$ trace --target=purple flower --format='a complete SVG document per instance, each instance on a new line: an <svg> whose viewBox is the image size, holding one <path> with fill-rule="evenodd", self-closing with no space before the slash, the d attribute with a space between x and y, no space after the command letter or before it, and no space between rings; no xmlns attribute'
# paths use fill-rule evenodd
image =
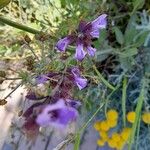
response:
<svg viewBox="0 0 150 150"><path fill-rule="evenodd" d="M80 44L77 44L76 50L75 57L77 60L82 60L85 56L87 54L84 50L84 47L82 43L78 43Z"/></svg>
<svg viewBox="0 0 150 150"><path fill-rule="evenodd" d="M43 84L49 80L50 80L50 78L54 77L59 74L55 73L50 72L50 73L38 75L35 79L36 79L36 83L39 84Z"/></svg>
<svg viewBox="0 0 150 150"><path fill-rule="evenodd" d="M41 113L37 116L36 120L37 124L44 127L49 125L60 128L62 127L62 128L68 125L70 122L75 121L78 115L78 111L75 108L67 106L64 101L63 99L59 99L55 104L50 104L45 107Z"/></svg>
<svg viewBox="0 0 150 150"><path fill-rule="evenodd" d="M90 46L87 47L87 51L89 55L89 56L93 57L95 55L96 49Z"/></svg>
<svg viewBox="0 0 150 150"><path fill-rule="evenodd" d="M66 99L66 101L67 105L76 109L77 109L81 106L81 102L77 100Z"/></svg>
<svg viewBox="0 0 150 150"><path fill-rule="evenodd" d="M78 68L75 67L71 69L71 71L73 75L75 84L77 85L80 90L81 90L87 86L87 79L86 79L82 77L81 78L80 72Z"/></svg>
<svg viewBox="0 0 150 150"><path fill-rule="evenodd" d="M75 58L80 61L84 59L85 55L87 54L92 57L95 55L96 49L91 46L93 37L94 38L99 38L99 30L105 28L106 28L107 22L107 18L106 20L107 15L105 14L103 14L98 17L98 18L91 22L89 22L81 21L79 25L76 33L72 33L72 34L65 37L66 38L61 39L57 42L56 47L59 51L65 51L68 45L71 44L75 43L76 45L76 47Z"/></svg>
<svg viewBox="0 0 150 150"><path fill-rule="evenodd" d="M63 51L65 51L68 45L71 44L72 40L71 36L68 36L64 38L59 40L57 44L57 46L58 50Z"/></svg>
<svg viewBox="0 0 150 150"><path fill-rule="evenodd" d="M92 26L92 30L95 31L98 29L106 28L107 22L106 18L107 16L108 15L104 14L98 17L98 18L91 22Z"/></svg>
<svg viewBox="0 0 150 150"><path fill-rule="evenodd" d="M48 82L48 76L43 74L36 77L36 83L38 84L42 84L46 82L47 80Z"/></svg>

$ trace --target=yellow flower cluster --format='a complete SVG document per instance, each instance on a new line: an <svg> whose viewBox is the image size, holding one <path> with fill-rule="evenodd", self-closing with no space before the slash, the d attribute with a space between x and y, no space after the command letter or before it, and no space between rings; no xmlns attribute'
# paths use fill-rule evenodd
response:
<svg viewBox="0 0 150 150"><path fill-rule="evenodd" d="M97 140L97 145L102 146L104 146L107 141L109 147L114 148L118 150L122 150L129 137L131 132L131 128L126 128L128 127L121 129L123 130L119 133L115 132L110 136L109 135L109 131L110 129L115 127L117 125L118 121L118 112L116 110L113 109L109 110L106 114L106 120L98 121L94 124L94 128L99 132L100 138L101 139ZM127 115L128 122L130 119L130 122L134 122L135 118L135 113L132 113L132 112Z"/></svg>
<svg viewBox="0 0 150 150"><path fill-rule="evenodd" d="M150 112L145 112L144 114L143 112L142 118L143 122L147 124L150 124Z"/></svg>
<svg viewBox="0 0 150 150"><path fill-rule="evenodd" d="M112 109L110 110L106 113L106 120L98 121L94 124L95 131L96 130L99 132L100 136L100 138L97 142L98 145L100 146L104 146L106 141L107 143L109 139L108 132L109 130L117 125L118 117L118 112L116 110Z"/></svg>
<svg viewBox="0 0 150 150"><path fill-rule="evenodd" d="M131 111L132 112L128 112L127 117L128 122L133 123L135 122L136 114L135 112ZM144 114L143 112L142 118L143 122L147 124L150 124L150 112L145 112Z"/></svg>
<svg viewBox="0 0 150 150"><path fill-rule="evenodd" d="M108 142L109 147L114 148L116 148L118 150L122 150L130 135L131 131L131 129L129 128L123 128L123 129L120 133L114 132L108 140L107 142Z"/></svg>
<svg viewBox="0 0 150 150"><path fill-rule="evenodd" d="M108 143L109 147L114 148L117 150L122 150L124 146L127 142L130 136L131 132L131 128L125 127L124 127L120 133L114 132L110 137L109 134L109 130L117 125L118 121L118 112L116 110L112 109L106 113L106 119L101 121L97 121L94 125L95 130L97 130L99 132L100 138L101 139L97 140L97 144L100 146L104 146L106 142ZM134 111L130 111L132 112L128 112L126 116L128 121L128 122L133 123L135 122L136 114ZM143 112L142 118L143 122L147 124L150 124L150 112L145 112L144 114Z"/></svg>
<svg viewBox="0 0 150 150"><path fill-rule="evenodd" d="M118 112L115 110L112 109L108 111L106 115L106 120L101 121L97 121L94 125L94 128L98 131L107 131L111 128L115 127L117 125L118 117Z"/></svg>
<svg viewBox="0 0 150 150"><path fill-rule="evenodd" d="M131 132L131 128L123 128L123 130L119 133L115 132L111 134L113 135L109 136L108 133L109 132L101 131L99 132L100 136L100 138L101 139L97 140L97 144L100 146L104 146L107 141L109 147L111 148L115 148L117 150L122 150L125 144L126 144Z"/></svg>

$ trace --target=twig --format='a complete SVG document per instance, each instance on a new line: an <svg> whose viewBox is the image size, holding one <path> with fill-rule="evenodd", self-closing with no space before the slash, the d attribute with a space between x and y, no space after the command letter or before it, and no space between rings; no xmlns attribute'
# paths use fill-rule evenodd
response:
<svg viewBox="0 0 150 150"><path fill-rule="evenodd" d="M61 78L56 86L52 91L51 93L51 97L53 97L56 93L58 90L64 79L64 76L66 72L67 66L68 65L66 65Z"/></svg>
<svg viewBox="0 0 150 150"><path fill-rule="evenodd" d="M3 98L6 99L15 91L22 85L22 82L18 84L8 95Z"/></svg>
<svg viewBox="0 0 150 150"><path fill-rule="evenodd" d="M53 150L62 150L64 147L65 146L69 144L72 140L73 138L72 137L68 137L68 138L57 145Z"/></svg>
<svg viewBox="0 0 150 150"><path fill-rule="evenodd" d="M21 80L23 78L18 78L20 77L16 78L10 78L4 77L5 80Z"/></svg>
<svg viewBox="0 0 150 150"><path fill-rule="evenodd" d="M44 150L47 150L50 142L51 138L53 132L52 131L48 137Z"/></svg>
<svg viewBox="0 0 150 150"><path fill-rule="evenodd" d="M35 58L39 61L40 61L40 60L36 54L35 53L33 48L24 40L25 44L25 45L33 54Z"/></svg>

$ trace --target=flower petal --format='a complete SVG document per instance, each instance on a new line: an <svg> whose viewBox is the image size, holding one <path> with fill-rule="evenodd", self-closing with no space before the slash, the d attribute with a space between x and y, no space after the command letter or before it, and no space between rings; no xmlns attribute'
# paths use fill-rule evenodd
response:
<svg viewBox="0 0 150 150"><path fill-rule="evenodd" d="M81 77L77 77L76 79L75 77L75 82L80 90L81 90L87 86L87 79Z"/></svg>
<svg viewBox="0 0 150 150"><path fill-rule="evenodd" d="M81 20L79 24L78 30L80 31L78 32L82 32L86 29L87 23L88 22L84 21Z"/></svg>
<svg viewBox="0 0 150 150"><path fill-rule="evenodd" d="M92 57L94 57L96 50L96 49L90 46L88 46L87 49L88 55Z"/></svg>
<svg viewBox="0 0 150 150"><path fill-rule="evenodd" d="M80 75L80 71L77 67L73 67L71 70L71 72L74 76L75 77L79 77Z"/></svg>
<svg viewBox="0 0 150 150"><path fill-rule="evenodd" d="M37 124L39 124L41 126L45 126L50 125L56 127L65 127L69 122L74 121L77 117L78 113L76 109L72 107L66 106L64 101L65 100L61 99L59 100L54 104L48 105L47 105L43 111L39 114L36 120Z"/></svg>
<svg viewBox="0 0 150 150"><path fill-rule="evenodd" d="M47 81L49 80L47 75L42 74L42 75L37 76L36 79L36 83L39 84L43 84Z"/></svg>
<svg viewBox="0 0 150 150"><path fill-rule="evenodd" d="M92 30L94 31L90 32L90 34L92 37L93 38L99 38L99 29L95 29L97 30Z"/></svg>
<svg viewBox="0 0 150 150"><path fill-rule="evenodd" d="M75 57L77 60L82 61L86 54L86 53L83 49L83 44L77 44L76 50Z"/></svg>
<svg viewBox="0 0 150 150"><path fill-rule="evenodd" d="M91 22L93 30L94 29L95 31L95 29L99 29L106 28L107 23L106 16L107 18L107 14L103 14L98 17L98 18Z"/></svg>
<svg viewBox="0 0 150 150"><path fill-rule="evenodd" d="M67 47L71 42L71 37L68 36L64 38L59 40L56 45L56 48L60 51L65 51Z"/></svg>
<svg viewBox="0 0 150 150"><path fill-rule="evenodd" d="M74 81L76 85L77 85L80 90L81 90L87 86L87 79L86 79L82 77L81 78L80 71L77 67L75 67L71 69L71 73L72 73L74 77Z"/></svg>
<svg viewBox="0 0 150 150"><path fill-rule="evenodd" d="M78 100L76 100L66 99L67 105L76 109L77 109L81 106L81 102Z"/></svg>

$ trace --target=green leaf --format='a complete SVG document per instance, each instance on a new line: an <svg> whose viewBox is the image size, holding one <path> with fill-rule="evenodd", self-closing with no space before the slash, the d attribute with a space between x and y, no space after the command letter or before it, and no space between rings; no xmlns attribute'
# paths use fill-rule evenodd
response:
<svg viewBox="0 0 150 150"><path fill-rule="evenodd" d="M1 9L6 6L8 5L11 0L0 0L0 9Z"/></svg>
<svg viewBox="0 0 150 150"><path fill-rule="evenodd" d="M120 53L120 57L125 57L123 58L127 57L131 57L137 54L138 53L138 49L135 47L133 48L129 48L124 51L125 52Z"/></svg>
<svg viewBox="0 0 150 150"><path fill-rule="evenodd" d="M142 8L145 2L145 0L134 0L133 3L133 8L134 6L132 13L133 13L137 10Z"/></svg>
<svg viewBox="0 0 150 150"><path fill-rule="evenodd" d="M124 42L124 38L123 34L119 28L118 27L114 27L114 29L116 37L117 42L122 45Z"/></svg>
<svg viewBox="0 0 150 150"><path fill-rule="evenodd" d="M136 47L138 47L142 46L145 42L149 33L150 32L144 31L142 31L138 34L137 35L134 39L134 44L135 42Z"/></svg>
<svg viewBox="0 0 150 150"><path fill-rule="evenodd" d="M137 35L137 31L138 32L133 24L136 20L137 18L136 14L135 16L134 14L129 20L128 24L126 28L124 38L126 47L127 46L131 44L133 44L134 37Z"/></svg>
<svg viewBox="0 0 150 150"><path fill-rule="evenodd" d="M121 68L125 71L123 72L130 71L131 70L134 63L134 59L131 57L119 57L119 60L121 64Z"/></svg>

